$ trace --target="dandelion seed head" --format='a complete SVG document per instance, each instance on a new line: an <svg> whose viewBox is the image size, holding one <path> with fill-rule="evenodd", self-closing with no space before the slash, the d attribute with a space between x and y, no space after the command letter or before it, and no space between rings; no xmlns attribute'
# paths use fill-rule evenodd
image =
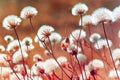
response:
<svg viewBox="0 0 120 80"><path fill-rule="evenodd" d="M22 20L17 16L15 15L10 15L8 16L3 19L3 23L2 23L4 28L8 30L11 30L19 26Z"/></svg>
<svg viewBox="0 0 120 80"><path fill-rule="evenodd" d="M5 41L9 43L10 42L14 40L13 36L9 35L6 35L4 38Z"/></svg>
<svg viewBox="0 0 120 80"><path fill-rule="evenodd" d="M120 10L120 6L119 6L115 8L114 7L113 14L115 21L120 19L120 14L119 16Z"/></svg>
<svg viewBox="0 0 120 80"><path fill-rule="evenodd" d="M92 22L96 25L102 22L110 22L114 21L112 13L109 9L102 7L103 8L99 8L94 11L92 15L92 16L94 20L94 22Z"/></svg>
<svg viewBox="0 0 120 80"><path fill-rule="evenodd" d="M97 41L94 45L95 48L97 49L108 48L108 46L106 40L107 39L101 39ZM112 45L112 41L110 40L108 40L108 43L111 48Z"/></svg>
<svg viewBox="0 0 120 80"><path fill-rule="evenodd" d="M36 8L31 6L26 6L28 7L25 7L21 10L20 17L24 19L31 18L34 16L35 16L39 13L38 12Z"/></svg>
<svg viewBox="0 0 120 80"><path fill-rule="evenodd" d="M101 35L97 33L93 33L92 35L91 33L89 40L92 42L97 42L101 37Z"/></svg>
<svg viewBox="0 0 120 80"><path fill-rule="evenodd" d="M89 27L89 26L93 25L93 19L91 15L85 15L87 16L83 16L82 19L82 24L81 21L81 17L79 21L79 26L81 26L81 25L85 27Z"/></svg>
<svg viewBox="0 0 120 80"><path fill-rule="evenodd" d="M76 16L79 15L85 14L88 10L88 8L86 4L82 3L78 3L74 5L72 9L72 15Z"/></svg>
<svg viewBox="0 0 120 80"><path fill-rule="evenodd" d="M120 59L120 48L115 48L117 49L112 50L112 55L114 60L116 60Z"/></svg>

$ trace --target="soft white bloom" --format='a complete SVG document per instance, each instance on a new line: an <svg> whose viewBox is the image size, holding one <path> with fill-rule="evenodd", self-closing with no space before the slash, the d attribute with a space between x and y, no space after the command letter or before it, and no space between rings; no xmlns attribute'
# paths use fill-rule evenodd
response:
<svg viewBox="0 0 120 80"><path fill-rule="evenodd" d="M88 10L88 6L87 8L86 4L82 3L78 3L74 5L72 9L72 15L76 16L77 15L81 15L87 12Z"/></svg>
<svg viewBox="0 0 120 80"><path fill-rule="evenodd" d="M13 36L9 35L6 35L4 38L5 41L9 43L10 42L14 40Z"/></svg>
<svg viewBox="0 0 120 80"><path fill-rule="evenodd" d="M85 64L85 63L87 59L87 57L83 54L79 53L78 55L77 53L77 57L81 65Z"/></svg>
<svg viewBox="0 0 120 80"><path fill-rule="evenodd" d="M34 41L35 42L39 42L39 40L37 36L35 36Z"/></svg>
<svg viewBox="0 0 120 80"><path fill-rule="evenodd" d="M97 59L93 59L95 60L90 61L88 65L89 71L95 70L99 69L104 68L104 64L102 60Z"/></svg>
<svg viewBox="0 0 120 80"><path fill-rule="evenodd" d="M40 73L44 73L44 62L42 61L38 61L40 62L36 62L36 63L32 65L31 71L33 75L39 75Z"/></svg>
<svg viewBox="0 0 120 80"><path fill-rule="evenodd" d="M26 37L22 40L22 44L23 44L27 46L30 46L28 45L32 44L32 38L30 37Z"/></svg>
<svg viewBox="0 0 120 80"><path fill-rule="evenodd" d="M114 60L120 59L120 48L115 48L117 49L112 50L112 55Z"/></svg>
<svg viewBox="0 0 120 80"><path fill-rule="evenodd" d="M39 13L38 12L35 7L30 6L26 6L28 7L25 7L21 10L20 17L24 19L31 18L34 16L35 16Z"/></svg>
<svg viewBox="0 0 120 80"><path fill-rule="evenodd" d="M53 70L55 70L58 66L58 65L54 59L50 58L51 59L47 59L44 64L45 73L49 74L53 72Z"/></svg>
<svg viewBox="0 0 120 80"><path fill-rule="evenodd" d="M101 37L101 35L97 33L92 33L94 34L91 34L89 39L91 43L92 42L97 42L97 39L98 41Z"/></svg>
<svg viewBox="0 0 120 80"><path fill-rule="evenodd" d="M85 15L87 16L83 16L82 19L82 25L81 22L81 17L79 21L79 26L81 26L81 25L85 27L93 25L93 17L92 19L91 15Z"/></svg>
<svg viewBox="0 0 120 80"><path fill-rule="evenodd" d="M15 40L11 41L8 45L6 50L9 52L10 51L18 50L19 48L19 44L18 40ZM21 41L20 42L21 44Z"/></svg>
<svg viewBox="0 0 120 80"><path fill-rule="evenodd" d="M106 40L107 39L101 39L97 41L94 45L95 48L97 49L101 49L105 47L108 48L108 46ZM110 40L108 40L109 45L111 48L112 44L112 41Z"/></svg>
<svg viewBox="0 0 120 80"><path fill-rule="evenodd" d="M60 42L62 38L60 34L55 32L53 32L53 34L52 32L50 36L49 36L51 43L59 43Z"/></svg>
<svg viewBox="0 0 120 80"><path fill-rule="evenodd" d="M120 19L120 13L119 15L120 11L120 6L119 6L115 8L114 7L113 14L115 21Z"/></svg>
<svg viewBox="0 0 120 80"><path fill-rule="evenodd" d="M67 62L67 58L63 56L61 56L57 58L57 61L60 62L58 63L62 65L63 64Z"/></svg>
<svg viewBox="0 0 120 80"><path fill-rule="evenodd" d="M18 26L19 26L22 20L17 16L15 15L10 15L6 17L5 17L3 21L3 27L8 30L10 30L17 27Z"/></svg>
<svg viewBox="0 0 120 80"><path fill-rule="evenodd" d="M85 31L80 29L75 29L77 30L72 31L72 33L71 33L69 38L70 38L71 41L76 41L82 39L86 37L86 32Z"/></svg>
<svg viewBox="0 0 120 80"><path fill-rule="evenodd" d="M17 51L13 54L12 59L13 63L19 63L23 60L22 59L21 51L19 50ZM22 52L24 60L26 60L28 57L28 55L24 50L23 54Z"/></svg>
<svg viewBox="0 0 120 80"><path fill-rule="evenodd" d="M72 44L67 47L67 52L73 55L75 55L79 53L80 51L81 53L81 48L74 44Z"/></svg>
<svg viewBox="0 0 120 80"><path fill-rule="evenodd" d="M36 62L44 60L43 59L41 55L39 54L35 54L33 57L33 61Z"/></svg>
<svg viewBox="0 0 120 80"><path fill-rule="evenodd" d="M42 39L44 42L44 39L48 38L54 30L55 29L51 26L47 25L43 25L38 29L38 33L37 33L41 41Z"/></svg>
<svg viewBox="0 0 120 80"><path fill-rule="evenodd" d="M33 50L35 47L33 44L28 45L30 46L22 45L22 50L26 52L29 51Z"/></svg>
<svg viewBox="0 0 120 80"><path fill-rule="evenodd" d="M49 40L48 38L44 39L44 43L45 43L47 47L48 46L51 44L52 45L56 44L60 42L62 38L61 35L55 32L52 32L50 36L49 35ZM42 45L43 42L39 41L39 43L40 47L44 48L43 43Z"/></svg>
<svg viewBox="0 0 120 80"><path fill-rule="evenodd" d="M117 75L115 70L113 69L114 70L110 70L109 73L108 77L111 78L117 78ZM120 71L118 69L117 71L119 78L120 76Z"/></svg>
<svg viewBox="0 0 120 80"><path fill-rule="evenodd" d="M5 51L5 47L2 45L0 45L0 51L3 51L1 52Z"/></svg>
<svg viewBox="0 0 120 80"><path fill-rule="evenodd" d="M93 13L92 16L94 20L94 24L96 25L102 22L109 22L114 21L112 13L109 9L103 7L101 8L96 9Z"/></svg>

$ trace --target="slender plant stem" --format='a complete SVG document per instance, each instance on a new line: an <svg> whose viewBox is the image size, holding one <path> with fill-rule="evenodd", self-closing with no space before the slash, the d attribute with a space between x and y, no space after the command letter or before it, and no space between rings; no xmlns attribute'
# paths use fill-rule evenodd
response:
<svg viewBox="0 0 120 80"><path fill-rule="evenodd" d="M105 29L105 25L103 21L102 23L103 29L106 40L108 47L109 51L112 61L113 65L115 69L115 71L119 80L120 80L117 70L117 68L116 68L114 60L112 54L108 40L107 34Z"/></svg>
<svg viewBox="0 0 120 80"><path fill-rule="evenodd" d="M24 69L27 76L28 76L27 71L25 64L24 56L23 55L22 48L19 37L15 28L14 27L14 31L18 40L18 41L20 48L22 59Z"/></svg>
<svg viewBox="0 0 120 80"><path fill-rule="evenodd" d="M77 61L80 71L82 76L82 80L84 80L84 77L82 72L82 68L77 57L77 55L75 55L75 57Z"/></svg>
<svg viewBox="0 0 120 80"><path fill-rule="evenodd" d="M46 48L47 51L48 49L48 51L52 56L57 63L60 68L70 80L72 80L70 76L67 74L59 63L54 55L52 49L50 52L50 50L45 43L44 44ZM50 41L49 36L48 38L50 45L51 46L52 46ZM50 47L51 49L53 48L51 47Z"/></svg>
<svg viewBox="0 0 120 80"><path fill-rule="evenodd" d="M19 80L21 80L18 75L17 75L15 71L12 67L11 63L8 61L7 61L10 67L15 75L18 79Z"/></svg>

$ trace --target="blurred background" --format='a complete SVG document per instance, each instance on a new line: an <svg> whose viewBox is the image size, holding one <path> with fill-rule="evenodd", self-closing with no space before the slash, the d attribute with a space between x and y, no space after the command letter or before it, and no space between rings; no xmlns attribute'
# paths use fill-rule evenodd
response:
<svg viewBox="0 0 120 80"><path fill-rule="evenodd" d="M38 30L40 26L46 24L50 25L54 27L56 32L60 33L62 36L64 38L70 34L73 29L75 29L79 28L78 24L79 20L79 16L72 16L71 11L71 9L76 3L81 2L85 3L89 8L89 10L87 14L92 14L92 12L96 9L100 7L105 7L111 10L112 10L116 7L120 5L120 0L0 0L0 44L4 45L6 48L7 46L3 38L4 36L9 34L10 35L14 36L15 40L16 38L14 31L9 31L5 30L2 26L2 21L6 16L14 14L15 15L20 16L20 13L21 9L27 6L31 6L36 7L36 8L38 11L38 15L32 19L33 24L36 31ZM17 31L19 35L20 39L22 39L27 36L31 36L34 41L35 33L34 35L33 31L30 26L29 20L23 20L21 25L17 29ZM119 29L119 22L108 25L106 25L110 27L107 27L107 29L108 35L111 40L113 40L114 45L113 48L117 47L119 46L118 41L119 43L119 39L117 37L117 33ZM33 54L36 53L40 53L44 56L41 51L43 51L43 49L39 48L38 44L35 43L35 45L37 49L32 52L31 53L31 57L30 55L29 60L31 60ZM92 31L95 32L101 33L103 35L102 31L100 27L96 28L93 27ZM60 53L56 54L59 55L59 54ZM100 24L99 26L101 26Z"/></svg>

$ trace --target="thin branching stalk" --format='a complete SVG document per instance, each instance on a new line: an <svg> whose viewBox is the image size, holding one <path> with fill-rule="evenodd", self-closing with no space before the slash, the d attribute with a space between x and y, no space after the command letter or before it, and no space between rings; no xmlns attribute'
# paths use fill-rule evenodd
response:
<svg viewBox="0 0 120 80"><path fill-rule="evenodd" d="M80 71L82 76L82 80L84 80L84 77L82 72L82 68L77 57L77 55L75 55L75 57L77 61Z"/></svg>
<svg viewBox="0 0 120 80"><path fill-rule="evenodd" d="M53 73L58 80L63 80L60 78L59 77L53 70Z"/></svg>
<svg viewBox="0 0 120 80"><path fill-rule="evenodd" d="M23 54L22 48L19 37L15 28L14 27L14 31L18 40L18 41L20 48L22 59L24 69L27 76L28 76L27 71L25 64L25 62Z"/></svg>
<svg viewBox="0 0 120 80"><path fill-rule="evenodd" d="M51 47L50 46L51 50L47 47L45 43L44 44L47 51L48 49L48 51L57 63L60 68L70 80L73 80L71 78L65 71L59 63L53 53L52 48L51 42L49 38L48 36L48 38L49 42Z"/></svg>
<svg viewBox="0 0 120 80"><path fill-rule="evenodd" d="M112 62L115 69L115 71L119 80L120 80L117 70L116 66L115 65L114 58L113 60L112 52L110 48L110 45L109 44L107 35L104 22L102 22L103 29L106 40L108 47L111 59L112 59Z"/></svg>

